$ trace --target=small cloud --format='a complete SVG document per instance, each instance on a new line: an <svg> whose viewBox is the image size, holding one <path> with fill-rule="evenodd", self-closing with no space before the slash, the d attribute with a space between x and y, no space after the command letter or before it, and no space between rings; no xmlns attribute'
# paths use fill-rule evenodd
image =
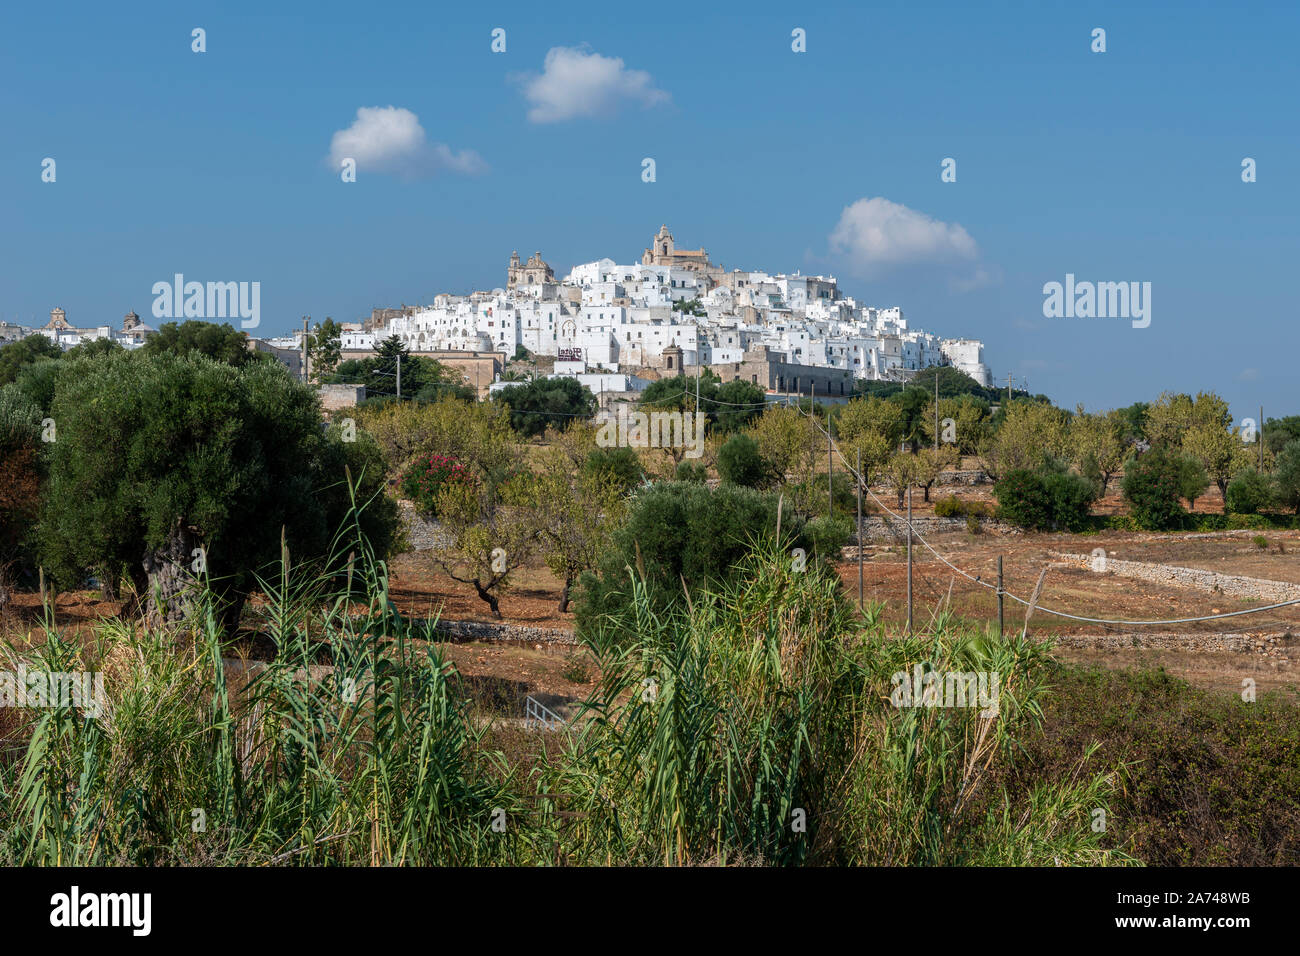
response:
<svg viewBox="0 0 1300 956"><path fill-rule="evenodd" d="M1237 380L1244 382L1253 382L1258 380L1259 376L1259 371L1257 368L1249 367L1241 370L1237 376Z"/></svg>
<svg viewBox="0 0 1300 956"><path fill-rule="evenodd" d="M553 123L579 118L605 117L614 115L623 104L630 103L650 107L667 103L671 99L668 93L655 87L651 75L645 71L627 69L622 58L604 56L581 47L553 47L547 52L542 73L515 74L510 78L522 86L524 97L531 105L526 118L532 123Z"/></svg>
<svg viewBox="0 0 1300 956"><path fill-rule="evenodd" d="M337 170L347 157L355 160L359 172L391 173L408 179L434 175L440 172L474 174L486 171L486 165L478 153L469 149L455 151L445 144L429 142L416 114L403 107L360 107L352 125L333 134L328 161Z"/></svg>
<svg viewBox="0 0 1300 956"><path fill-rule="evenodd" d="M898 268L934 265L963 267L962 274L951 279L954 289L965 291L1001 281L997 268L981 265L978 244L961 225L942 221L881 197L860 199L845 208L829 239L831 251L845 259L847 267L856 274L870 278ZM974 266L971 273L963 272L968 265Z"/></svg>

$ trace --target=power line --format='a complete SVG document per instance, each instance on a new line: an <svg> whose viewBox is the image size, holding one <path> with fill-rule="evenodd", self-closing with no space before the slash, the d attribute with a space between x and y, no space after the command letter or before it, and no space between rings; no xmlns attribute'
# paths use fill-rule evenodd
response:
<svg viewBox="0 0 1300 956"><path fill-rule="evenodd" d="M1077 621L1106 625L1133 626L1149 626L1194 623L1257 613L1300 604L1300 598L1249 609L1189 618L1158 620L1099 619L1076 615L1050 608L1040 604L1033 604L1034 610ZM997 591L996 587L954 565L936 550L920 533L915 531L912 522L896 514L885 505L866 483L862 483L864 488L884 511L896 520L903 521L908 524L909 529L938 560L959 575L987 589ZM862 482L862 476L850 466L837 446L834 450L843 464L854 476L857 481ZM1004 589L1001 593L1027 608L1032 603ZM814 416L808 415L815 427L824 431Z"/></svg>

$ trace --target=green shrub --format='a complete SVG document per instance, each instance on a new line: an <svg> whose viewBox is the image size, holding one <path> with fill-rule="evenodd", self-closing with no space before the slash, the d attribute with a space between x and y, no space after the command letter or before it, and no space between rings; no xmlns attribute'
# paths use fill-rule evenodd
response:
<svg viewBox="0 0 1300 956"><path fill-rule="evenodd" d="M1121 670L1061 665L1052 677L1053 692L1044 706L1044 733L1023 738L1026 761L1018 767L1010 785L1013 793L1024 793L1046 781L1077 773L1122 767L1123 782L1107 816L1107 835L1149 866L1294 866L1300 858L1300 721L1296 704L1280 695L1266 694L1247 704L1238 695L1197 689L1161 670ZM1081 765L1080 754L1091 754Z"/></svg>
<svg viewBox="0 0 1300 956"><path fill-rule="evenodd" d="M1287 443L1277 455L1273 475L1277 500L1281 506L1300 512L1300 438Z"/></svg>
<svg viewBox="0 0 1300 956"><path fill-rule="evenodd" d="M624 493L630 492L645 480L640 460L635 451L631 447L620 446L608 448L597 447L590 452L583 468L589 474L603 472L617 481Z"/></svg>
<svg viewBox="0 0 1300 956"><path fill-rule="evenodd" d="M703 463L683 461L677 464L675 475L677 481L704 484L707 480L707 468Z"/></svg>
<svg viewBox="0 0 1300 956"><path fill-rule="evenodd" d="M1029 530L1055 530L1063 528L1073 531L1083 530L1088 524L1090 506L1099 494L1099 487L1080 475L1046 466L1034 471L1017 468L995 483L994 492L999 504L998 513L1000 518Z"/></svg>
<svg viewBox="0 0 1300 956"><path fill-rule="evenodd" d="M733 433L719 450L717 466L720 477L726 482L737 485L754 488L763 485L768 478L770 470L761 455L756 440L743 433Z"/></svg>
<svg viewBox="0 0 1300 956"><path fill-rule="evenodd" d="M57 440L47 447L49 475L38 531L43 563L63 588L76 586L90 568L107 569L110 576L127 567L138 595L147 596L153 610L171 617L182 612L187 584L206 572L223 595L230 624L262 568L280 554L283 542L300 561L328 557L332 535L352 505L346 472L371 461L357 494L380 507L384 496L378 449L369 441L344 442L338 428L324 430L315 390L294 380L278 362L250 362L240 368L192 353L181 357L137 351L71 361L58 377L52 415L58 424ZM392 539L371 541L377 554L387 555ZM396 529L395 509L386 506L385 528ZM354 486L364 477L353 471Z"/></svg>
<svg viewBox="0 0 1300 956"><path fill-rule="evenodd" d="M1157 446L1126 462L1121 488L1136 523L1142 530L1167 530L1180 526L1186 513L1180 503L1183 460L1167 451L1163 446Z"/></svg>
<svg viewBox="0 0 1300 956"><path fill-rule="evenodd" d="M966 513L963 502L954 495L937 500L934 505L934 513L936 517L947 518L960 516Z"/></svg>
<svg viewBox="0 0 1300 956"><path fill-rule="evenodd" d="M808 521L804 528L804 533L812 543L814 554L828 561L836 561L840 559L842 549L848 541L854 530L854 520L844 516L830 516L822 515Z"/></svg>
<svg viewBox="0 0 1300 956"><path fill-rule="evenodd" d="M1267 477L1257 472L1252 467L1247 467L1236 475L1228 485L1225 498L1227 511L1234 514L1253 515L1267 509L1272 505L1274 498L1273 488Z"/></svg>
<svg viewBox="0 0 1300 956"><path fill-rule="evenodd" d="M563 429L576 419L593 417L597 409L597 401L588 388L572 377L534 379L524 384L506 386L492 395L492 400L510 407L510 426L521 436L526 438L542 434L548 426Z"/></svg>
<svg viewBox="0 0 1300 956"><path fill-rule="evenodd" d="M632 573L637 568L651 605L661 609L678 606L685 601L685 587L695 596L729 580L735 566L755 543L775 535L778 500L775 494L724 483L715 489L696 483L660 483L637 493L624 524L614 532L594 571L582 574L576 594L575 615L580 632L589 633L626 610L633 600ZM787 506L781 518L782 541L787 550L801 546L809 555L816 552L812 541L804 531L804 522Z"/></svg>

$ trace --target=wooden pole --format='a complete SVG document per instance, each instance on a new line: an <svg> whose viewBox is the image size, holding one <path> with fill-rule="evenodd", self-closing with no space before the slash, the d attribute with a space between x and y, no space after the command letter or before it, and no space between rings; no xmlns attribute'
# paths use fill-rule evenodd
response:
<svg viewBox="0 0 1300 956"><path fill-rule="evenodd" d="M1003 637L1004 629L1004 598L1003 575L1003 556L999 555L998 560L998 586L997 591L998 613L998 630L999 638Z"/></svg>
<svg viewBox="0 0 1300 956"><path fill-rule="evenodd" d="M934 437L934 449L937 453L939 446L939 379L938 368L936 365L935 384L935 398L934 396L935 408Z"/></svg>
<svg viewBox="0 0 1300 956"><path fill-rule="evenodd" d="M863 556L862 525L862 487L863 481L861 459L861 449L857 450L857 471L856 475L857 503L857 533L858 555L858 588L859 608L861 613L864 604L863 593Z"/></svg>
<svg viewBox="0 0 1300 956"><path fill-rule="evenodd" d="M911 485L907 485L907 636L911 637Z"/></svg>
<svg viewBox="0 0 1300 956"><path fill-rule="evenodd" d="M832 426L830 406L828 402L827 421L828 451L828 519L833 517L833 454L831 430Z"/></svg>

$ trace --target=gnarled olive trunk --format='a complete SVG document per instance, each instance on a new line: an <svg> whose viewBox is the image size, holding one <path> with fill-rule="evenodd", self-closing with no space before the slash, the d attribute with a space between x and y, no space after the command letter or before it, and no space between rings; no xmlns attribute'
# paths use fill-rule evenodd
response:
<svg viewBox="0 0 1300 956"><path fill-rule="evenodd" d="M200 545L195 530L177 521L162 546L148 550L143 557L142 566L147 578L146 608L148 621L154 625L180 622L191 611L199 579L192 569L195 549Z"/></svg>

